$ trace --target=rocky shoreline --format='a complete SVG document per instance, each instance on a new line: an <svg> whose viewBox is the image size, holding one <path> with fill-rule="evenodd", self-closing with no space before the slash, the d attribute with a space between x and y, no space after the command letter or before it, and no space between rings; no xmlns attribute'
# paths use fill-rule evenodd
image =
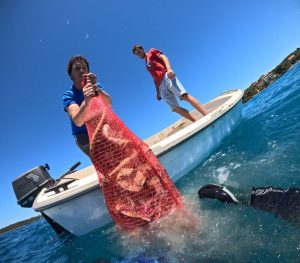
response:
<svg viewBox="0 0 300 263"><path fill-rule="evenodd" d="M299 62L300 58L300 48L297 48L295 51L290 54L277 66L269 72L263 75L255 82L250 85L244 92L243 99L242 97L242 102L245 103L251 99L254 96L266 88L273 82L286 72L294 65Z"/></svg>
<svg viewBox="0 0 300 263"><path fill-rule="evenodd" d="M43 217L40 215L35 217L34 217L24 220L20 221L5 227L1 229L0 230L0 235L5 233L11 231L20 227L39 220Z"/></svg>

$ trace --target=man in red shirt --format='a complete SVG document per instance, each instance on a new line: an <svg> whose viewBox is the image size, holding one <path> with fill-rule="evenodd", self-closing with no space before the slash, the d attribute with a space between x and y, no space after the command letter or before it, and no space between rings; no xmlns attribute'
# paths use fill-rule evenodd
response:
<svg viewBox="0 0 300 263"><path fill-rule="evenodd" d="M156 49L152 48L146 53L143 47L139 45L135 45L132 50L134 54L141 58L145 60L147 69L153 77L156 88L156 93L157 101L162 99L170 106L171 110L194 122L197 120L184 108L180 107L176 98L177 97L189 103L198 111L204 116L208 113L197 99L190 95L186 91L182 85L176 77L174 72L171 67L170 63L167 57L160 51Z"/></svg>

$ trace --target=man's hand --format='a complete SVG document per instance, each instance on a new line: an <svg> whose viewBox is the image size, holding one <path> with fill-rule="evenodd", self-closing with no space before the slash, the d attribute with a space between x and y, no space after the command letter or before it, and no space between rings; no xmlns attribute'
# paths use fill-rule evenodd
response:
<svg viewBox="0 0 300 263"><path fill-rule="evenodd" d="M88 80L87 81L89 80L92 84L93 85L95 85L97 82L97 76L93 73L90 73L86 74L81 75Z"/></svg>
<svg viewBox="0 0 300 263"><path fill-rule="evenodd" d="M167 75L169 79L173 80L175 78L175 74L173 70L171 69L170 68L167 72Z"/></svg>
<svg viewBox="0 0 300 263"><path fill-rule="evenodd" d="M100 90L97 85L97 76L93 73L89 73L87 74L83 74L83 77L86 78L86 85L83 89L83 93L86 103L90 103L89 102L91 98L92 97L98 95L98 94Z"/></svg>
<svg viewBox="0 0 300 263"><path fill-rule="evenodd" d="M89 79L88 78L87 83L84 87L82 91L83 91L84 98L87 105L89 103L91 98L96 95L94 84L93 86Z"/></svg>
<svg viewBox="0 0 300 263"><path fill-rule="evenodd" d="M160 93L157 93L156 97L158 101L159 100L160 101L161 100L161 96Z"/></svg>

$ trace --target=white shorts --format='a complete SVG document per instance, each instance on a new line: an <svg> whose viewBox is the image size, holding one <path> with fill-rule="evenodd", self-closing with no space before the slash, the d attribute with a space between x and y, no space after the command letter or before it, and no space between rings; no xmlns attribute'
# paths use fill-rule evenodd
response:
<svg viewBox="0 0 300 263"><path fill-rule="evenodd" d="M179 107L178 101L177 101L176 97L181 98L182 95L188 92L186 92L186 91L180 82L176 77L172 80L168 78L167 73L166 73L163 78L159 88L161 97L170 107L172 111L175 107Z"/></svg>

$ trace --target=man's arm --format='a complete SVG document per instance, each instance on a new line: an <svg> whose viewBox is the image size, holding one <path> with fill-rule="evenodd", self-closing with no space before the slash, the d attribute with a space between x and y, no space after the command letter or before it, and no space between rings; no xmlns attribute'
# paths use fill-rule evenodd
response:
<svg viewBox="0 0 300 263"><path fill-rule="evenodd" d="M86 85L83 89L84 100L80 106L77 104L72 104L67 107L67 111L71 119L76 126L80 127L85 124L84 123L85 116L87 112L89 103L91 98L96 95L95 94L97 90L98 93L100 97L101 96L106 103L111 107L112 103L112 101L110 95L104 91L100 89L97 85L92 85L89 80Z"/></svg>
<svg viewBox="0 0 300 263"><path fill-rule="evenodd" d="M84 119L88 109L88 105L92 96L95 96L95 89L93 85L91 84L90 80L87 80L87 84L85 86L82 91L83 92L84 100L81 104L81 105L76 104L72 104L67 107L66 109L71 119L76 126L81 127L84 123Z"/></svg>
<svg viewBox="0 0 300 263"><path fill-rule="evenodd" d="M86 114L88 108L84 100L83 102L80 106L77 104L72 104L67 107L67 109L66 109L71 119L76 126L81 127L84 123L84 118Z"/></svg>
<svg viewBox="0 0 300 263"><path fill-rule="evenodd" d="M166 67L168 77L172 80L173 78L174 80L175 74L171 67L169 59L165 55L161 54L160 56L159 54L159 57L164 63Z"/></svg>

